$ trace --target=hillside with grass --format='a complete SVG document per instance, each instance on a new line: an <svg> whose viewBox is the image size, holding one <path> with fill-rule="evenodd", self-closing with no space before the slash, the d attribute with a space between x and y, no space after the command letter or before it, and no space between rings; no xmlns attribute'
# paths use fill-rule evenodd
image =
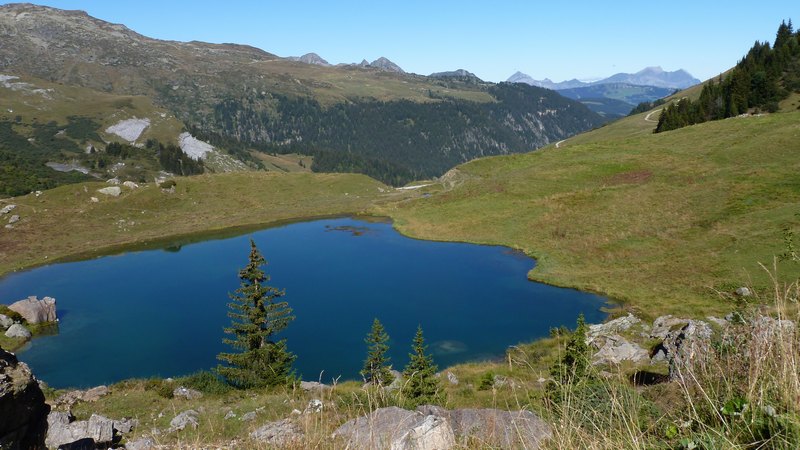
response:
<svg viewBox="0 0 800 450"><path fill-rule="evenodd" d="M6 44L0 50L0 76L32 77L110 95L146 97L202 140L230 141L225 149L245 164L260 167L251 150L277 154L301 153L314 158L311 169L317 172L360 172L395 186L417 179L440 175L453 166L479 156L527 152L602 124L604 119L581 104L540 88L399 73L370 66L323 66L278 57L262 50L242 45L163 41L140 35L122 25L106 23L79 11L67 11L26 4L11 4L0 7L0 35ZM94 116L96 112L88 104L81 115ZM232 152L232 148L245 147L244 151Z"/></svg>
<svg viewBox="0 0 800 450"><path fill-rule="evenodd" d="M385 141L400 146L409 131L457 110L491 121L502 115L516 125L471 136L469 126L457 127L454 121L440 127L470 139L450 141L457 153L465 143L512 142L521 147L534 142L509 131L538 113L524 111L536 88L458 83L354 68L331 68L290 61L245 46L158 42L160 50L174 51L176 80L152 85L139 76L119 78L119 65L78 65L51 78L4 77L0 105L0 161L12 169L0 174L0 183L41 183L42 191L0 199L0 275L50 263L149 248L165 248L221 236L232 236L269 225L324 216L365 214L392 218L397 229L412 238L509 246L537 259L529 278L564 287L593 291L613 300L608 323L551 329L550 337L531 343L510 343L502 359L482 360L439 369L425 367L432 395L410 395L402 375L393 386L365 384L360 381L298 380L290 377L276 387L237 390L210 371L169 379L126 380L92 392L48 389L28 374L27 384L39 392L58 415L50 422L52 427L108 423L107 443L128 448L355 448L365 441L354 432L359 419L372 440L378 413L414 419L416 425L395 436L406 420L387 420L394 448L418 448L433 435L441 448L795 449L800 441L800 258L795 237L800 233L800 96L787 94L772 111L692 124L663 133L653 133L663 110L684 100L698 101L712 81L666 98L663 104L570 138L568 131L540 137L542 143L558 142L534 152L475 158L414 189L396 189L362 174L309 173L315 166L341 172L356 167L398 183L422 173L433 174L449 165L484 154L476 151L436 162L429 173L407 166L402 157L389 161L368 150L346 158L332 158L343 144L336 133L319 127L361 118L362 124L385 124ZM166 143L187 131L191 138L225 149L224 156L250 158L270 170L213 171L151 182L151 176L168 165L189 165L155 141ZM244 95L220 98L190 80L186 67L200 55L203 82L218 82L220 76L239 81L242 73L212 73L219 53L265 74ZM90 164L101 156L119 156L114 162L145 170L144 182L119 186L61 171L57 177L42 176L42 163ZM113 36L141 39L121 26L93 20L74 12L58 19L92 24L78 34L113 31ZM523 412L545 425L513 422L502 432L474 432L487 429L506 411ZM157 75L161 69L149 53L127 46L121 56L101 46L92 58L141 57ZM0 383L27 375L13 355L0 351ZM148 119L151 123L132 140L108 131L120 121ZM292 125L265 140L264 130L245 124L296 117ZM292 139L292 126L322 143L320 147L274 144ZM0 347L18 349L25 341L2 335ZM198 117L216 117L218 127L199 127ZM356 105L348 103L357 92L371 98ZM79 97L87 105L79 115L72 111ZM279 91L261 94L262 86L280 87ZM62 68L63 59L42 71ZM367 137L353 137L365 149ZM431 134L425 139L450 146ZM414 351L426 352L421 338ZM86 148L103 145L102 154Z"/></svg>
<svg viewBox="0 0 800 450"><path fill-rule="evenodd" d="M525 155L481 159L454 169L448 183L430 197L387 209L401 231L420 238L500 244L519 248L536 257L539 264L530 277L539 281L599 292L623 302L623 306L648 316L669 313L699 315L727 310L732 306L725 295L741 284L751 283L760 290L769 290L769 281L757 263L771 264L772 258L782 252L784 228L799 226L797 203L800 199L796 137L799 112L725 120L653 136L653 123L644 120L644 115L634 116L560 145Z"/></svg>

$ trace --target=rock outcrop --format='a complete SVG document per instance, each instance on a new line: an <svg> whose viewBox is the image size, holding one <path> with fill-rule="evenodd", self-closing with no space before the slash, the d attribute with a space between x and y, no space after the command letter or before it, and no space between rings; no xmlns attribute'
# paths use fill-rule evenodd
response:
<svg viewBox="0 0 800 450"><path fill-rule="evenodd" d="M251 439L265 443L270 446L283 447L291 444L294 442L299 442L303 435L302 431L299 426L289 419L281 420L267 423L250 434Z"/></svg>
<svg viewBox="0 0 800 450"><path fill-rule="evenodd" d="M26 364L19 362L14 354L6 352L0 349L0 449L18 449L41 448L43 444L47 416L49 409L45 402L44 396L38 383Z"/></svg>
<svg viewBox="0 0 800 450"><path fill-rule="evenodd" d="M544 441L552 436L551 427L535 414L527 410L515 411L509 411L494 409L465 409L447 410L439 406L420 406L417 410L424 414L441 416L447 418L453 429L457 445L467 447L471 444L479 443L481 447L500 448L517 448L536 449L541 447Z"/></svg>
<svg viewBox="0 0 800 450"><path fill-rule="evenodd" d="M631 342L624 338L618 335L612 335L601 338L597 338L593 342L594 345L602 344L597 347L598 349L594 354L592 358L592 364L597 365L616 365L628 361L636 363L648 360L650 357L649 352L636 343Z"/></svg>
<svg viewBox="0 0 800 450"><path fill-rule="evenodd" d="M169 430L170 432L182 430L188 426L195 430L198 427L199 423L198 419L199 415L197 411L191 409L182 412L175 417L171 421Z"/></svg>
<svg viewBox="0 0 800 450"><path fill-rule="evenodd" d="M9 328L10 326L14 324L14 320L9 317L5 315L1 314L0 315L0 329L4 330Z"/></svg>
<svg viewBox="0 0 800 450"><path fill-rule="evenodd" d="M28 323L33 324L48 322L53 322L57 321L56 308L56 299L49 297L45 297L40 300L35 296L31 296L26 299L21 300L14 303L9 306L10 309L20 314Z"/></svg>
<svg viewBox="0 0 800 450"><path fill-rule="evenodd" d="M411 411L395 407L381 408L368 415L349 421L335 431L334 436L344 440L345 445L351 448L431 449L447 449L476 444L489 447L537 449L547 439L551 437L551 427L530 411L517 411L513 412L491 409L465 409L449 410L436 406L425 405Z"/></svg>
<svg viewBox="0 0 800 450"><path fill-rule="evenodd" d="M712 331L711 327L705 322L696 320L689 320L688 323L679 329L668 333L662 344L662 348L666 354L666 358L670 365L669 369L670 379L675 380L680 378L682 372L699 364L703 364L710 355L710 351Z"/></svg>
<svg viewBox="0 0 800 450"><path fill-rule="evenodd" d="M94 402L98 400L109 393L109 390L107 386L99 386L84 390L76 390L70 391L58 397L55 401L56 407L68 410L76 403L81 402Z"/></svg>
<svg viewBox="0 0 800 450"><path fill-rule="evenodd" d="M375 410L370 415L364 416L351 420L340 427L334 432L334 436L342 438L349 448L434 449L449 449L455 447L455 436L452 428L446 418L436 415L426 415L417 411L411 411L396 407L388 407Z"/></svg>
<svg viewBox="0 0 800 450"><path fill-rule="evenodd" d="M133 423L129 421L116 421L93 413L87 421L77 421L69 412L53 411L46 417L48 426L45 444L49 449L61 448L65 446L75 447L77 444L84 445L84 443L93 445L107 447L120 440L122 431L130 432L133 427Z"/></svg>

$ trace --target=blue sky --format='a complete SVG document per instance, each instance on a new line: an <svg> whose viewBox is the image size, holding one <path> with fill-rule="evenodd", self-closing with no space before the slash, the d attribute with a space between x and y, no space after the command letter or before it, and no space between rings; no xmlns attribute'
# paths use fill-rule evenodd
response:
<svg viewBox="0 0 800 450"><path fill-rule="evenodd" d="M186 1L48 0L35 3L66 9L81 9L100 19L122 24L149 37L183 41L232 42L252 45L281 56L295 56L314 51L331 63L354 62L386 56L407 71L422 74L464 68L489 81L502 81L518 70L540 79L547 77L555 81L604 77L619 72L635 72L647 66L661 65L665 70L684 69L703 80L730 68L756 40L772 40L780 20L791 18L800 25L800 1L728 1L724 2L684 1L509 1L479 2L442 0L370 1L333 0L329 1L212 1L202 0Z"/></svg>

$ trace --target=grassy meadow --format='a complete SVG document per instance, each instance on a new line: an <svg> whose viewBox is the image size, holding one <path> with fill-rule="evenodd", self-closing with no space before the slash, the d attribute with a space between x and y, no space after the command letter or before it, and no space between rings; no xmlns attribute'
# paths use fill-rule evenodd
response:
<svg viewBox="0 0 800 450"><path fill-rule="evenodd" d="M207 235L229 229L242 229L265 226L283 221L319 216L358 214L375 202L413 194L393 192L382 184L363 175L260 172L238 172L176 178L175 193L166 192L151 182L137 189L122 188L122 194L115 198L96 191L109 185L99 182L66 185L47 191L38 196L32 194L11 199L0 200L0 205L17 204L14 213L22 219L11 229L0 229L0 274L66 258L92 257L120 249L145 246L153 241L164 243L184 239L193 234Z"/></svg>
<svg viewBox="0 0 800 450"><path fill-rule="evenodd" d="M527 154L481 159L459 166L453 177L455 187L440 187L429 198L379 207L380 212L394 218L396 227L404 233L423 239L463 241L512 246L538 258L538 266L529 274L535 280L597 292L623 302L624 307L649 319L665 313L699 316L729 312L735 306L728 295L738 286L752 285L758 292L769 288L768 279L758 263L768 263L784 250L783 229L800 227L800 165L798 140L800 113L783 113L719 121L656 135L650 131L655 124L644 121L645 114L633 116L552 147ZM797 276L796 268L785 264L785 276Z"/></svg>

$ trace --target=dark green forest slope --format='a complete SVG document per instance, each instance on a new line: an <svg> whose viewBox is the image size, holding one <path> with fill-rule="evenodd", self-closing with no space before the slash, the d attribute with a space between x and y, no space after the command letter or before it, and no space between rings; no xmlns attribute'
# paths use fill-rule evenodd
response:
<svg viewBox="0 0 800 450"><path fill-rule="evenodd" d="M215 131L272 152L316 155L313 167L315 171L351 171L362 172L391 184L402 184L412 179L438 176L457 164L482 156L525 152L602 124L604 120L583 105L565 98L550 90L519 84L500 83L486 88L495 101L483 103L444 97L428 102L401 100L385 102L367 99L324 107L313 98L274 95L249 97L225 100L215 107L213 121L205 125Z"/></svg>
<svg viewBox="0 0 800 450"><path fill-rule="evenodd" d="M779 102L787 97L793 92L800 92L800 32L795 33L790 19L788 23L782 22L778 29L775 41L772 46L767 42L756 42L743 59L724 77L720 76L718 80L706 83L698 99L694 101L685 98L669 106L662 112L655 132L667 131L698 123L722 119L760 110L774 112L779 109Z"/></svg>

